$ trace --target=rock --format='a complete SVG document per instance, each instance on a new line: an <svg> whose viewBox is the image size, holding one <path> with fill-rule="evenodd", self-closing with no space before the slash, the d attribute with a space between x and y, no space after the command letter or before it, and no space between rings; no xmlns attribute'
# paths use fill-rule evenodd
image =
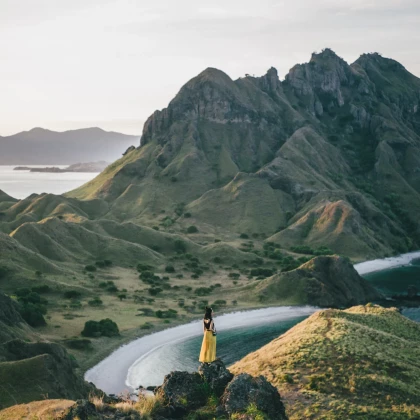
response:
<svg viewBox="0 0 420 420"><path fill-rule="evenodd" d="M131 146L127 148L127 150L123 153L123 157L124 156L136 149L136 147L135 146Z"/></svg>
<svg viewBox="0 0 420 420"><path fill-rule="evenodd" d="M254 377L248 374L240 374L233 379L228 385L222 398L222 402L226 411L230 415L237 413L245 413L251 404L259 411L271 420L283 420L287 419L285 412L285 408L281 400L278 390L266 380L264 376ZM245 419L252 417L243 417Z"/></svg>
<svg viewBox="0 0 420 420"><path fill-rule="evenodd" d="M99 417L94 404L93 404L87 400L77 400L75 405L71 407L68 411L62 418L62 420L75 420L77 419L82 420L86 420L97 419L101 417Z"/></svg>
<svg viewBox="0 0 420 420"><path fill-rule="evenodd" d="M192 373L175 371L165 376L163 384L155 389L155 394L163 398L164 402L172 411L172 418L180 418L189 412L206 404L207 399L207 395L205 391L203 379L200 374L196 372Z"/></svg>
<svg viewBox="0 0 420 420"><path fill-rule="evenodd" d="M234 375L226 368L223 362L219 358L217 360L209 364L202 364L199 368L199 372L205 382L207 382L212 390L217 396L221 396L229 382L232 380Z"/></svg>

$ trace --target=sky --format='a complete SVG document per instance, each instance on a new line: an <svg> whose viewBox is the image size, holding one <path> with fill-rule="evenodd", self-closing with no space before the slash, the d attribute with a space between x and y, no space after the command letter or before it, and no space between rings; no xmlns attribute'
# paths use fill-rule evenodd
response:
<svg viewBox="0 0 420 420"><path fill-rule="evenodd" d="M309 61L311 53L329 47L351 64L363 53L377 52L398 61L420 78L420 0L414 0L223 0L201 1L179 0L0 0L0 137L39 127L60 131L95 126L111 131L140 135L145 121L155 110L164 108L187 81L208 67L218 67L234 79L249 74L262 75L272 66L276 67L282 80L293 65Z"/></svg>

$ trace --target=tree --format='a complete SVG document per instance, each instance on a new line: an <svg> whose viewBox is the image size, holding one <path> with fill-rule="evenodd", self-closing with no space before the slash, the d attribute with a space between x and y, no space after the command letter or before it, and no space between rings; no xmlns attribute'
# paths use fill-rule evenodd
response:
<svg viewBox="0 0 420 420"><path fill-rule="evenodd" d="M198 232L198 228L196 226L192 225L187 228L187 233L196 233Z"/></svg>
<svg viewBox="0 0 420 420"><path fill-rule="evenodd" d="M165 268L165 271L169 273L173 273L175 272L175 268L171 265L167 265Z"/></svg>
<svg viewBox="0 0 420 420"><path fill-rule="evenodd" d="M128 298L127 297L126 293L121 293L117 295L119 296L118 297L120 300L121 301L124 299Z"/></svg>
<svg viewBox="0 0 420 420"><path fill-rule="evenodd" d="M91 272L95 272L97 270L96 266L92 265L86 265L85 268L86 271Z"/></svg>

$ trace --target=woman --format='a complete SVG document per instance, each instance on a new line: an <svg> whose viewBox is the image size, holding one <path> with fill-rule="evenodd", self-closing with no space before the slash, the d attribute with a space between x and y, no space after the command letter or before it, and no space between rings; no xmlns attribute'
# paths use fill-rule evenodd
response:
<svg viewBox="0 0 420 420"><path fill-rule="evenodd" d="M213 319L214 314L212 308L206 306L206 309L203 321L204 327L204 335L200 354L199 361L203 363L210 363L216 360L216 330Z"/></svg>

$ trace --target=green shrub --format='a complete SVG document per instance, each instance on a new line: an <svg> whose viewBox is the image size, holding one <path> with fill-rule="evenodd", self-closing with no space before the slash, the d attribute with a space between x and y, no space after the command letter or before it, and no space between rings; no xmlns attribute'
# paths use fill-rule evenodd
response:
<svg viewBox="0 0 420 420"><path fill-rule="evenodd" d="M180 239L176 239L174 242L174 248L175 252L179 253L183 253L186 252L186 247L185 243L181 240Z"/></svg>
<svg viewBox="0 0 420 420"><path fill-rule="evenodd" d="M174 266L170 265L167 265L165 268L165 272L170 273L174 273L175 271L175 270Z"/></svg>
<svg viewBox="0 0 420 420"><path fill-rule="evenodd" d="M191 218L192 214L191 216L191 213L187 212L185 213L184 214L184 218Z"/></svg>
<svg viewBox="0 0 420 420"><path fill-rule="evenodd" d="M198 228L196 226L192 225L187 228L187 233L192 234L192 233L196 233L198 232Z"/></svg>
<svg viewBox="0 0 420 420"><path fill-rule="evenodd" d="M68 290L70 291L65 291L63 294L64 298L69 299L77 299L81 298L82 294L81 292L74 290Z"/></svg>
<svg viewBox="0 0 420 420"><path fill-rule="evenodd" d="M150 295L155 296L162 292L163 290L162 288L156 287L151 287L153 288L149 288L148 291Z"/></svg>
<svg viewBox="0 0 420 420"><path fill-rule="evenodd" d="M103 301L98 297L96 297L93 299L88 301L88 304L91 306L99 306L103 305Z"/></svg>
<svg viewBox="0 0 420 420"><path fill-rule="evenodd" d="M249 238L248 234L244 233L241 233L240 236L241 239L248 239Z"/></svg>
<svg viewBox="0 0 420 420"><path fill-rule="evenodd" d="M212 288L202 287L198 287L200 288L195 289L194 293L198 296L205 296L211 293L212 292Z"/></svg>
<svg viewBox="0 0 420 420"><path fill-rule="evenodd" d="M85 271L91 272L95 272L97 270L96 266L92 265L86 265L85 267Z"/></svg>
<svg viewBox="0 0 420 420"><path fill-rule="evenodd" d="M38 293L47 293L51 292L51 287L48 285L38 285L40 286L36 286L32 287L31 291Z"/></svg>
<svg viewBox="0 0 420 420"><path fill-rule="evenodd" d="M118 290L117 286L113 285L109 285L106 289L109 293L114 293L118 292Z"/></svg>
<svg viewBox="0 0 420 420"><path fill-rule="evenodd" d="M108 318L100 321L99 322L95 321L86 321L84 329L81 334L87 337L96 337L103 336L110 337L114 336L119 335L119 330L117 324L113 321Z"/></svg>
<svg viewBox="0 0 420 420"><path fill-rule="evenodd" d="M40 305L35 304L31 303L24 303L20 309L20 313L22 317L30 326L35 327L45 326L46 322L44 316L46 312L46 309Z"/></svg>
<svg viewBox="0 0 420 420"><path fill-rule="evenodd" d="M272 276L274 274L274 270L273 269L265 268L255 268L250 271L250 275L254 277L255 276L259 276L263 277L263 278Z"/></svg>
<svg viewBox="0 0 420 420"><path fill-rule="evenodd" d="M230 273L229 272L228 277L234 279L238 279L240 277L240 273L232 272L234 273Z"/></svg>

